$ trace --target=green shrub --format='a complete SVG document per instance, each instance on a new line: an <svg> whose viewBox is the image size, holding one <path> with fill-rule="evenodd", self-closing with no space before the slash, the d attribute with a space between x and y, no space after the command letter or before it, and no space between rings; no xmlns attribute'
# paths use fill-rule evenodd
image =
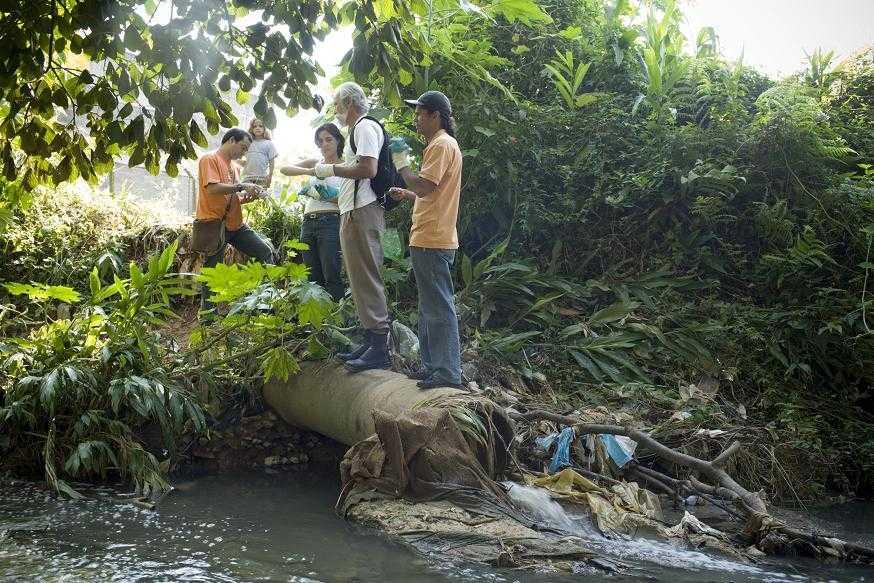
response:
<svg viewBox="0 0 874 583"><path fill-rule="evenodd" d="M161 338L160 328L175 316L169 307L169 296L187 292L178 276L170 272L176 251L175 242L159 255L151 257L144 272L131 262L128 280L114 276L111 284L103 285L96 267L89 276L90 301L69 318L48 321L25 336L5 339L0 347L4 368L0 414L4 429L4 442L0 444L5 462L20 467L41 467L50 486L69 495L77 495L64 478L106 477L109 472L117 472L146 493L166 489L166 468L141 442L136 431L149 423L159 426L167 455L174 455L177 438L184 432L199 432L205 428L204 412L188 381L174 374L174 348ZM78 293L68 288L55 290L49 295L69 303L78 303ZM39 287L7 285L8 291L39 298Z"/></svg>

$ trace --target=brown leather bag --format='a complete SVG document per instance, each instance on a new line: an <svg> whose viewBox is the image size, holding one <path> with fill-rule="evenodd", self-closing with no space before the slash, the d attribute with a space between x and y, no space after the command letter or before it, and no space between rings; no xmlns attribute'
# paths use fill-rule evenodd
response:
<svg viewBox="0 0 874 583"><path fill-rule="evenodd" d="M192 228L192 242L191 247L194 252L204 253L207 258L217 253L225 246L225 222L231 203L231 198L230 196L222 219L195 219Z"/></svg>

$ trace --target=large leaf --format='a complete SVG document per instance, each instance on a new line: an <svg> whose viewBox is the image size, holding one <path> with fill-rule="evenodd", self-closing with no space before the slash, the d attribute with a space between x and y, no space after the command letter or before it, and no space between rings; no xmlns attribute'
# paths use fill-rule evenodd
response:
<svg viewBox="0 0 874 583"><path fill-rule="evenodd" d="M38 283L29 284L17 283L7 283L2 284L11 295L25 295L34 300L43 300L54 299L65 303L72 304L80 301L80 294L72 288L65 286L50 285Z"/></svg>
<svg viewBox="0 0 874 583"><path fill-rule="evenodd" d="M245 296L257 287L265 276L265 268L259 263L254 261L242 266L237 264L231 265L220 263L212 268L203 268L196 279L207 285L212 293L211 300L217 302L230 302Z"/></svg>
<svg viewBox="0 0 874 583"><path fill-rule="evenodd" d="M497 0L487 6L486 10L489 14L502 16L510 23L517 21L527 25L539 23L552 23L552 18L542 10L538 4L532 0Z"/></svg>
<svg viewBox="0 0 874 583"><path fill-rule="evenodd" d="M311 324L315 327L320 327L325 320L330 315L333 304L331 296L322 287L315 283L311 282L303 282L296 293L299 303L297 311L298 320L301 325Z"/></svg>

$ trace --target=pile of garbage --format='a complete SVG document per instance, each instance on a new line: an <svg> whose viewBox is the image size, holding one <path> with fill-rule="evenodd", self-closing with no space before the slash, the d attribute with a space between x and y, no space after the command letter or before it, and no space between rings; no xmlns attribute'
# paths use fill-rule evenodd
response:
<svg viewBox="0 0 874 583"><path fill-rule="evenodd" d="M372 411L376 434L350 448L341 463L342 493L336 507L339 515L377 528L423 552L438 553L449 558L515 568L577 572L625 571L623 562L609 559L572 527L537 519L535 510L514 500L512 488L536 488L594 525L602 539L625 539L642 536L684 543L688 549L707 549L736 561L753 562L764 554L801 554L870 561L870 550L844 542L794 531L768 514L760 497L743 489L721 468L726 458L738 450L735 444L712 461L700 460L670 449L639 430L608 424L595 424L540 411L508 413L483 396L452 396L433 399L401 416ZM690 491L724 509L724 516L738 518L736 532L727 533L708 525L687 510L675 524L667 523L662 510L662 500L683 502ZM664 464L683 471L675 477L642 466L635 456L642 448L663 460ZM660 483L665 490L652 489L652 483Z"/></svg>

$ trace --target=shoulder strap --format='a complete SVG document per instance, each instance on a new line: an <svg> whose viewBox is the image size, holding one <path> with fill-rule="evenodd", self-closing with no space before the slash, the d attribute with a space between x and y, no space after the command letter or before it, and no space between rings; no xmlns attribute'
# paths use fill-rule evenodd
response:
<svg viewBox="0 0 874 583"><path fill-rule="evenodd" d="M238 196L236 192L229 195L228 196L228 201L223 215L222 220L225 220L229 212L232 201L234 196Z"/></svg>
<svg viewBox="0 0 874 583"><path fill-rule="evenodd" d="M357 154L357 148L355 142L354 133L357 126L361 121L366 119L374 122L378 124L384 133L385 131L384 127L380 121L373 117L368 115L365 115L358 120L355 125L350 128L349 136L350 144L353 153Z"/></svg>
<svg viewBox="0 0 874 583"><path fill-rule="evenodd" d="M383 134L383 148L386 148L388 144L385 128L381 122L372 116L366 115L358 120L350 129L349 133L350 147L354 154L357 154L357 150L354 137L355 130L360 122L366 119L373 121L379 126ZM353 212L357 204L357 195L360 179L354 180L353 203Z"/></svg>
<svg viewBox="0 0 874 583"><path fill-rule="evenodd" d="M238 196L236 191L228 195L228 198L225 210L222 219L223 222L228 215L234 196ZM233 169L230 162L228 166L229 177L233 180L236 179L238 182L240 178L239 173L235 178Z"/></svg>

